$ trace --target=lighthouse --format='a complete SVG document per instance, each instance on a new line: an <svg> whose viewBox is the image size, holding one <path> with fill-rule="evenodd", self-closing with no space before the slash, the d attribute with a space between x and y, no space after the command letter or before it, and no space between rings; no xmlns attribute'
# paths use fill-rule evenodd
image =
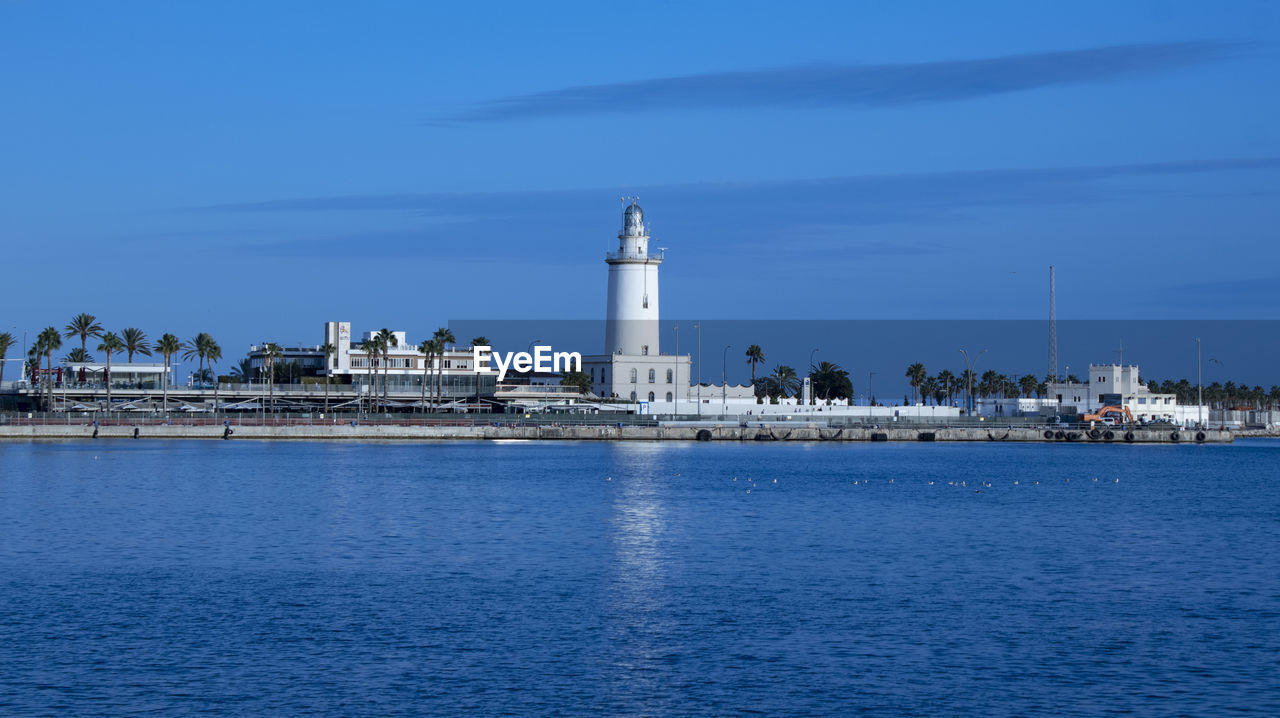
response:
<svg viewBox="0 0 1280 718"><path fill-rule="evenodd" d="M663 260L661 252L649 253L650 237L645 223L643 211L635 198L630 198L630 204L625 207L617 252L607 252L608 278L607 311L605 353L642 356L660 354L658 269Z"/></svg>
<svg viewBox="0 0 1280 718"><path fill-rule="evenodd" d="M583 356L583 369L590 378L592 393L599 397L634 402L636 411L669 413L680 410L693 411L697 408L689 398L690 356L660 352L658 269L663 260L662 251L651 252L649 230L643 211L635 198L623 198L625 203L616 251L607 252L605 260L608 268L605 344L603 354ZM677 328L673 326L671 338L678 345Z"/></svg>

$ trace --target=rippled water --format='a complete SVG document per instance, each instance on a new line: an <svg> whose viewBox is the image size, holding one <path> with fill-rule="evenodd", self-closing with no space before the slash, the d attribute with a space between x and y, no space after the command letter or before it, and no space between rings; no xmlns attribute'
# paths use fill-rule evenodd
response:
<svg viewBox="0 0 1280 718"><path fill-rule="evenodd" d="M1280 442L1259 440L1224 446L530 443L349 444L141 441L0 444L0 714L398 714L811 714L1051 715L1280 713Z"/></svg>

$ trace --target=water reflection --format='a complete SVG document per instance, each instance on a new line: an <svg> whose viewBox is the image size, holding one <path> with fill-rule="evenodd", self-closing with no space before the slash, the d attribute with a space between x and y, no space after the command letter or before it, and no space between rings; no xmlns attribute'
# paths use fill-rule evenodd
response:
<svg viewBox="0 0 1280 718"><path fill-rule="evenodd" d="M617 667L625 671L627 686L617 686L628 693L630 699L657 700L662 689L655 669L665 652L670 630L664 605L670 598L664 541L667 529L664 519L663 494L668 487L661 463L662 447L658 445L625 443L614 446L614 494L610 536L614 557L608 590L607 635L616 648L613 656Z"/></svg>

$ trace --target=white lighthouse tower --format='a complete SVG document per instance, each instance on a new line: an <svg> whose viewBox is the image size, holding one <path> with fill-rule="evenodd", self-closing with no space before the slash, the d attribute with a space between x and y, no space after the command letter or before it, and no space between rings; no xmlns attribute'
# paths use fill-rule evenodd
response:
<svg viewBox="0 0 1280 718"><path fill-rule="evenodd" d="M624 211L622 230L618 236L619 242L618 251L607 253L606 262L609 266L605 354L646 355L659 354L659 306L658 269L663 260L661 253L650 254L648 230L645 225L643 211L634 197Z"/></svg>

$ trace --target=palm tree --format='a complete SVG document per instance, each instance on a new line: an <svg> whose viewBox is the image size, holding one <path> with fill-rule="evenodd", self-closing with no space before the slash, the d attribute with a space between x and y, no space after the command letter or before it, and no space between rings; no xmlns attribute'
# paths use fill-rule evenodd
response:
<svg viewBox="0 0 1280 718"><path fill-rule="evenodd" d="M104 329L94 316L86 313L81 313L73 318L64 328L66 338L80 336L81 348L87 351L87 337L97 338L102 336Z"/></svg>
<svg viewBox="0 0 1280 718"><path fill-rule="evenodd" d="M110 409L111 401L111 358L113 353L124 350L124 344L120 337L112 332L107 332L101 336L101 342L97 348L97 350L105 353L106 359L106 363L104 375L104 380L106 384L106 390L107 408Z"/></svg>
<svg viewBox="0 0 1280 718"><path fill-rule="evenodd" d="M756 381L756 372L757 364L764 364L765 358L762 348L756 344L751 344L746 350L745 354L747 361L751 366L752 387Z"/></svg>
<svg viewBox="0 0 1280 718"><path fill-rule="evenodd" d="M62 342L62 337L54 326L49 326L41 332L37 339L37 345L46 359L46 375L45 380L47 387L46 411L52 406L53 393L52 354L61 348Z"/></svg>
<svg viewBox="0 0 1280 718"><path fill-rule="evenodd" d="M324 412L328 414L329 400L329 393L330 373L331 367L330 362L330 358L336 355L337 349L335 345L331 343L326 343L321 346L321 350L324 354L325 360L325 366L323 375L325 384L324 393Z"/></svg>
<svg viewBox="0 0 1280 718"><path fill-rule="evenodd" d="M128 362L132 364L134 354L137 353L146 356L152 356L150 343L147 339L145 334L141 329L130 327L122 330L120 337L122 340L128 356Z"/></svg>
<svg viewBox="0 0 1280 718"><path fill-rule="evenodd" d="M792 367L785 365L777 365L769 378L778 395L784 398L799 390L801 383L795 371Z"/></svg>
<svg viewBox="0 0 1280 718"><path fill-rule="evenodd" d="M214 363L222 358L222 353L220 347L210 335L207 341L205 353L209 368L210 377L213 385L213 410L216 415L218 405L218 381L216 373L214 370Z"/></svg>
<svg viewBox="0 0 1280 718"><path fill-rule="evenodd" d="M63 363L89 363L94 361L94 358L83 349L79 347L73 347L63 358Z"/></svg>
<svg viewBox="0 0 1280 718"><path fill-rule="evenodd" d="M387 404L388 388L389 353L391 349L398 346L398 340L392 331L384 327L377 334L383 360L383 403Z"/></svg>
<svg viewBox="0 0 1280 718"><path fill-rule="evenodd" d="M936 399L935 395L939 389L938 380L934 377L926 375L920 383L919 386L921 403L927 405L932 397Z"/></svg>
<svg viewBox="0 0 1280 718"><path fill-rule="evenodd" d="M416 348L424 355L423 372L423 378L421 399L422 411L426 413L426 398L427 386L429 382L429 374L432 358L436 354L438 342L434 339L425 340ZM474 344L478 340L473 340L473 346L487 346L484 344Z"/></svg>
<svg viewBox="0 0 1280 718"><path fill-rule="evenodd" d="M173 356L184 349L184 345L174 334L164 333L155 346L155 350L162 355L165 369L162 379L163 385L163 411L167 413L167 389L171 381L170 372Z"/></svg>
<svg viewBox="0 0 1280 718"><path fill-rule="evenodd" d="M454 335L447 327L441 327L434 332L433 339L438 342L437 351L438 360L436 368L437 372L437 405L443 402L443 356L448 345L457 341Z"/></svg>
<svg viewBox="0 0 1280 718"><path fill-rule="evenodd" d="M262 349L262 355L266 372L269 401L272 411L274 411L274 398L273 394L274 380L274 367L276 359L280 357L283 353L281 347L277 344L273 342L267 342Z"/></svg>
<svg viewBox="0 0 1280 718"><path fill-rule="evenodd" d="M927 376L927 372L925 366L921 363L917 362L910 365L907 369L905 375L909 379L909 383L912 389L912 400L914 405L916 401L919 388Z"/></svg>
<svg viewBox="0 0 1280 718"><path fill-rule="evenodd" d="M197 377L202 380L203 376L204 362L207 355L207 349L212 339L209 334L201 332L187 342L185 350L183 354L183 359L189 359L194 356L198 358L198 368Z"/></svg>
<svg viewBox="0 0 1280 718"><path fill-rule="evenodd" d="M852 384L847 371L842 369L839 365L826 361L821 361L811 374L813 393L815 398L821 395L823 399L838 398L852 398Z"/></svg>
<svg viewBox="0 0 1280 718"><path fill-rule="evenodd" d="M1040 383L1034 375L1028 374L1022 376L1019 380L1019 384L1020 394L1030 397L1036 393Z"/></svg>
<svg viewBox="0 0 1280 718"><path fill-rule="evenodd" d="M938 372L936 379L938 385L942 392L947 405L950 405L956 391L957 379L953 373L948 370L944 369Z"/></svg>
<svg viewBox="0 0 1280 718"><path fill-rule="evenodd" d="M253 372L252 360L246 357L234 364L230 370L230 376L235 379L238 383L250 383Z"/></svg>
<svg viewBox="0 0 1280 718"><path fill-rule="evenodd" d="M469 347L484 346L492 346L487 338L483 336L473 338L470 341Z"/></svg>
<svg viewBox="0 0 1280 718"><path fill-rule="evenodd" d="M371 395L370 408L372 410L376 397L374 376L376 358L380 352L380 343L376 337L362 342L360 347L366 356L368 378L369 394Z"/></svg>
<svg viewBox="0 0 1280 718"><path fill-rule="evenodd" d="M3 371L5 363L5 359L7 352L12 346L14 342L12 335L6 331L0 334L0 384L3 384Z"/></svg>

